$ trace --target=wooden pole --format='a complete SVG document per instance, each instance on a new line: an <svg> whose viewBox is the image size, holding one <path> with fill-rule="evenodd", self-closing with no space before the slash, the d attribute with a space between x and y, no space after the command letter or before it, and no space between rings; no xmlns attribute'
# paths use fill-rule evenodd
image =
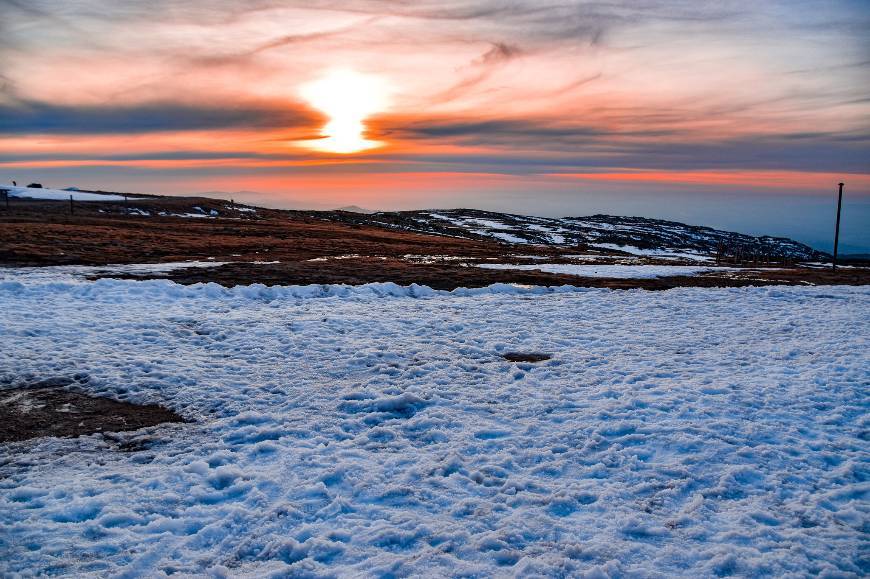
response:
<svg viewBox="0 0 870 579"><path fill-rule="evenodd" d="M841 211L843 191L844 183L840 182L839 185L839 189L837 210L835 230L835 234L832 269L835 271L837 266L838 248L838 244L840 224Z"/></svg>
<svg viewBox="0 0 870 579"><path fill-rule="evenodd" d="M73 199L73 195L71 194L70 193L69 199L70 215L73 215L74 213Z"/></svg>

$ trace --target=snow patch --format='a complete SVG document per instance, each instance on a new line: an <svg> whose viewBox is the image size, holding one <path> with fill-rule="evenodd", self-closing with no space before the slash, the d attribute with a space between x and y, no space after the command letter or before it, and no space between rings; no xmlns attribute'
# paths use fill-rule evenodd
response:
<svg viewBox="0 0 870 579"><path fill-rule="evenodd" d="M597 265L575 264L556 264L538 263L536 264L478 264L477 267L488 269L515 270L536 270L550 273L574 275L584 277L614 278L627 279L647 279L671 276L692 276L717 271L731 271L736 268L719 268L687 266L653 265Z"/></svg>
<svg viewBox="0 0 870 579"><path fill-rule="evenodd" d="M46 188L33 188L13 186L2 186L2 188L9 190L10 197L26 198L42 200L57 200L61 201L68 200L72 197L74 201L125 201L124 195L84 192L73 190L62 190ZM127 199L132 200L142 199L138 197L128 196Z"/></svg>

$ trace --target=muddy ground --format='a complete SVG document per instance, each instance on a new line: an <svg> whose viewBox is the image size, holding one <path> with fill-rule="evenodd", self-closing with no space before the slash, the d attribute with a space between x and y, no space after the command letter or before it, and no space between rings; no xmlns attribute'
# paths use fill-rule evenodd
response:
<svg viewBox="0 0 870 579"><path fill-rule="evenodd" d="M21 387L0 390L0 443L18 441L44 436L73 437L95 433L128 431L164 423L183 422L183 418L169 409L156 405L138 405L90 395L65 388L74 381L66 379L52 379Z"/></svg>

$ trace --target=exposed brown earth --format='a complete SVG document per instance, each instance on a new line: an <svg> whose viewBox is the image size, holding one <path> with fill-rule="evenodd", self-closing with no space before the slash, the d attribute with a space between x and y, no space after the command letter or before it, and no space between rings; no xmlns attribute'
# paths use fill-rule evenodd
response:
<svg viewBox="0 0 870 579"><path fill-rule="evenodd" d="M164 423L183 422L181 417L169 409L156 405L138 405L89 395L62 387L69 381L46 381L26 387L0 390L0 443L19 441L43 436L72 437L101 432L111 432L128 431Z"/></svg>

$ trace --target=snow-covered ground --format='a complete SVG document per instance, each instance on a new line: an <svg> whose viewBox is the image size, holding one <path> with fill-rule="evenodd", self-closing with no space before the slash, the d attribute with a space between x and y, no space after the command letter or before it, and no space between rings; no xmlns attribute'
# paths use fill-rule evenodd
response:
<svg viewBox="0 0 870 579"><path fill-rule="evenodd" d="M696 261L713 261L715 258L711 256L695 253L683 251L666 249L644 249L632 246L606 243L591 244L591 247L620 251L634 255L659 258L662 259L682 259Z"/></svg>
<svg viewBox="0 0 870 579"><path fill-rule="evenodd" d="M543 272L591 277L630 279L647 279L671 276L692 276L713 271L731 271L735 268L718 267L720 268L689 266L645 265L603 265L538 263L534 264L478 264L478 267L489 269L539 270Z"/></svg>
<svg viewBox="0 0 870 579"><path fill-rule="evenodd" d="M85 192L75 190L42 188L33 188L14 186L4 186L1 187L9 190L10 197L17 197L44 200L69 200L70 196L76 201L124 201L124 196L115 194L105 194ZM127 198L132 201L141 198L130 196Z"/></svg>
<svg viewBox="0 0 870 579"><path fill-rule="evenodd" d="M450 293L380 284L355 288L322 286L303 288L180 286L167 281L88 281L5 270L0 292L0 384L76 375L85 391L141 402L162 402L194 421L127 433L131 452L98 435L74 439L41 439L0 447L0 573L147 576L168 574L230 576L585 576L594 577L857 576L867 574L868 417L870 288L862 287L679 289L664 292L496 288ZM553 359L539 364L509 363L499 355L508 351L547 351Z"/></svg>

